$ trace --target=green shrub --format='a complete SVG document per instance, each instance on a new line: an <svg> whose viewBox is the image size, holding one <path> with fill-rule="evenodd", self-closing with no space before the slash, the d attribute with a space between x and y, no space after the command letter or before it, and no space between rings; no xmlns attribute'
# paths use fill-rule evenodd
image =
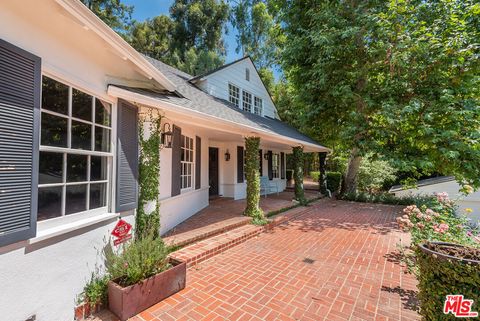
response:
<svg viewBox="0 0 480 321"><path fill-rule="evenodd" d="M318 182L320 177L320 172L318 171L311 171L310 173L310 177L314 182Z"/></svg>
<svg viewBox="0 0 480 321"><path fill-rule="evenodd" d="M155 238L152 233L140 239L125 244L118 254L112 249L111 245L106 247L104 252L105 258L106 269L112 280L115 280L120 286L127 286L135 284L156 274L166 270L170 267L168 256L168 249L161 238Z"/></svg>
<svg viewBox="0 0 480 321"><path fill-rule="evenodd" d="M331 191L329 192L335 193L339 191L341 184L342 178L342 174L339 172L326 172L327 188Z"/></svg>
<svg viewBox="0 0 480 321"><path fill-rule="evenodd" d="M431 196L406 196L398 197L392 194L388 193L377 193L373 194L365 192L355 192L353 193L345 193L339 197L343 200L350 201L373 203L377 203L395 205L409 205L414 204L418 206L425 204L428 204L435 198Z"/></svg>
<svg viewBox="0 0 480 321"><path fill-rule="evenodd" d="M107 300L109 276L107 275L101 276L95 273L92 273L91 278L84 287L82 294L80 296L80 301L83 302L88 303L92 309L97 303L106 304Z"/></svg>
<svg viewBox="0 0 480 321"><path fill-rule="evenodd" d="M247 204L243 215L245 215L253 218L252 222L257 223L265 221L263 210L259 207L260 197L260 184L259 161L259 153L260 137L245 137L245 171L247 184L246 189L246 200Z"/></svg>
<svg viewBox="0 0 480 321"><path fill-rule="evenodd" d="M365 192L374 193L384 190L386 186L391 186L395 182L396 178L396 174L397 170L391 166L388 161L375 159L370 155L368 155L362 158L358 174L358 189Z"/></svg>
<svg viewBox="0 0 480 321"><path fill-rule="evenodd" d="M428 254L419 249L416 251L417 263L419 267L418 284L419 291L418 296L420 303L420 313L425 321L455 320L456 318L451 314L445 315L443 312L444 303L447 295L459 294L464 295L465 299L474 300L472 311L480 311L480 265L470 264L465 263L459 260L449 259L443 259L441 256Z"/></svg>

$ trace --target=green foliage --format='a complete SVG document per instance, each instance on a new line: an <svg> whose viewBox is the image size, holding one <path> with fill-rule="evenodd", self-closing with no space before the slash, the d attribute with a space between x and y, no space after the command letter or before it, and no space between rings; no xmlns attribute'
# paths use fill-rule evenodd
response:
<svg viewBox="0 0 480 321"><path fill-rule="evenodd" d="M373 193L378 192L385 189L390 186L395 182L396 178L396 169L392 167L390 163L384 160L375 159L370 155L366 155L368 156L363 157L358 174L358 190Z"/></svg>
<svg viewBox="0 0 480 321"><path fill-rule="evenodd" d="M311 171L310 173L310 177L314 182L318 182L320 177L320 172L318 171Z"/></svg>
<svg viewBox="0 0 480 321"><path fill-rule="evenodd" d="M326 172L327 187L332 193L336 193L339 191L341 184L342 178L342 174L338 172Z"/></svg>
<svg viewBox="0 0 480 321"><path fill-rule="evenodd" d="M260 137L245 137L245 169L247 188L246 186L247 199L247 203L244 215L252 217L252 223L263 225L265 221L264 213L259 206L260 198L260 184L259 161L259 155Z"/></svg>
<svg viewBox="0 0 480 321"><path fill-rule="evenodd" d="M435 172L456 176L459 181L467 180L480 185L480 133L476 129L480 128L480 77L478 77L480 65L478 40L480 36L478 5L475 0L405 1L278 1L281 5L282 26L286 36L282 53L282 66L295 94L294 124L299 124L303 130L328 146L336 146L345 151L357 148L360 157L370 152L394 161L393 166L400 171L424 174Z"/></svg>
<svg viewBox="0 0 480 321"><path fill-rule="evenodd" d="M130 286L168 269L170 266L168 257L168 249L161 238L155 237L152 233L140 239L138 239L133 242L126 243L118 253L115 252L110 243L104 250L106 268L110 278L122 286Z"/></svg>
<svg viewBox="0 0 480 321"><path fill-rule="evenodd" d="M92 273L90 279L84 287L82 294L80 295L81 301L89 304L92 309L96 304L100 303L105 304L107 303L108 287L108 283L110 279L107 275L101 276L96 273Z"/></svg>
<svg viewBox="0 0 480 321"><path fill-rule="evenodd" d="M354 192L352 193L345 193L340 196L340 199L348 201L362 202L371 203L377 203L395 205L408 205L415 204L418 206L420 206L431 201L432 197L428 196L406 196L398 197L392 194L388 193L380 193L372 194L365 192Z"/></svg>
<svg viewBox="0 0 480 321"><path fill-rule="evenodd" d="M303 179L304 178L303 171L303 164L304 166L303 157L303 147L297 146L292 148L293 152L292 158L294 169L294 197L300 204L304 204L306 201L304 194Z"/></svg>
<svg viewBox="0 0 480 321"><path fill-rule="evenodd" d="M454 201L449 199L447 193L439 193L439 194L420 206L414 205L409 206L404 209L404 215L396 219L402 229L410 231L412 238L412 243L415 245L429 241L437 241L448 242L465 245L480 246L480 243L476 240L476 236L479 232L468 224L468 219L464 216L456 213L457 206Z"/></svg>
<svg viewBox="0 0 480 321"><path fill-rule="evenodd" d="M134 7L122 3L121 0L81 0L84 4L102 20L114 30L122 36L125 37L127 32L132 24L132 19L131 17Z"/></svg>
<svg viewBox="0 0 480 321"><path fill-rule="evenodd" d="M152 232L155 237L159 236L160 220L160 214L158 198L159 192L160 155L161 123L162 117L159 115L158 110L150 109L145 117L139 117L139 144L140 148L139 163L139 176L138 180L139 184L138 206L135 225L136 227L136 238L139 239ZM150 213L146 213L145 207L149 202L155 202L155 209ZM149 122L149 133L148 138L145 137L144 128L144 122Z"/></svg>
<svg viewBox="0 0 480 321"><path fill-rule="evenodd" d="M436 255L427 254L418 249L416 252L417 262L419 267L418 284L419 291L418 298L420 301L420 313L423 317L422 320L431 321L452 320L456 319L452 314L447 315L443 314L443 306L447 295L458 294L464 295L465 299L469 299L473 300L472 311L480 311L480 264L469 264L453 259L446 260Z"/></svg>

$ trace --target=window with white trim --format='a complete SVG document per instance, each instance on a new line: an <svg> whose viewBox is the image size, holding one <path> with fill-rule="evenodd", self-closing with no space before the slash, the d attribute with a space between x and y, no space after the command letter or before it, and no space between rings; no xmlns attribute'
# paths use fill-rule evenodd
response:
<svg viewBox="0 0 480 321"><path fill-rule="evenodd" d="M103 101L86 93L43 75L42 84L41 125L40 144L38 199L38 208L37 221L103 208L107 211L108 201L108 191L110 187L110 168L113 157L111 150L111 104Z"/></svg>
<svg viewBox="0 0 480 321"><path fill-rule="evenodd" d="M260 98L255 96L254 99L254 113L258 115L260 115L262 114L263 104L263 100Z"/></svg>
<svg viewBox="0 0 480 321"><path fill-rule="evenodd" d="M181 189L185 189L190 188L193 186L194 169L193 138L186 136L182 135L181 138Z"/></svg>
<svg viewBox="0 0 480 321"><path fill-rule="evenodd" d="M240 89L237 87L231 84L228 84L229 90L229 101L237 107L240 107Z"/></svg>
<svg viewBox="0 0 480 321"><path fill-rule="evenodd" d="M279 159L280 157L278 153L273 153L272 156L272 174L273 178L279 178L280 168L280 164Z"/></svg>
<svg viewBox="0 0 480 321"><path fill-rule="evenodd" d="M242 91L243 105L243 110L248 111L246 112L251 112L252 110L252 94L244 90Z"/></svg>

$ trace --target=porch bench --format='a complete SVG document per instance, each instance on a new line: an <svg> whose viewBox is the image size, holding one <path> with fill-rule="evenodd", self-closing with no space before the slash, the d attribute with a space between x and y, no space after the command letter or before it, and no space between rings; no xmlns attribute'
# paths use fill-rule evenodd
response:
<svg viewBox="0 0 480 321"><path fill-rule="evenodd" d="M264 195L266 199L268 193L274 191L278 194L277 195L279 194L279 189L278 182L269 180L270 179L266 176L261 176L260 179L260 195L263 195ZM263 190L263 194L262 193Z"/></svg>

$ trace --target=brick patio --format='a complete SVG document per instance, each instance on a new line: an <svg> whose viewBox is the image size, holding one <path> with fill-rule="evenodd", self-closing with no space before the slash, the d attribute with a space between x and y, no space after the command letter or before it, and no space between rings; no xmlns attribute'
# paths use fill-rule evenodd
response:
<svg viewBox="0 0 480 321"><path fill-rule="evenodd" d="M168 232L163 237L166 244L171 245L183 246L205 238L211 236L218 234L249 223L250 219L242 214L246 205L246 200L234 200L230 198L217 198L210 201L210 205L206 208L180 224ZM262 196L260 202L260 207L267 213L291 206L294 193L289 191L269 195L266 198ZM319 196L318 192L312 191L306 191L305 195L308 200Z"/></svg>
<svg viewBox="0 0 480 321"><path fill-rule="evenodd" d="M136 321L163 320L419 320L415 310L416 283L414 277L404 273L396 258L396 244L402 240L407 243L408 235L396 229L394 221L399 212L399 207L321 200L289 221L268 232L247 241L188 270L186 289L150 308L132 319ZM100 320L115 320L105 311Z"/></svg>

